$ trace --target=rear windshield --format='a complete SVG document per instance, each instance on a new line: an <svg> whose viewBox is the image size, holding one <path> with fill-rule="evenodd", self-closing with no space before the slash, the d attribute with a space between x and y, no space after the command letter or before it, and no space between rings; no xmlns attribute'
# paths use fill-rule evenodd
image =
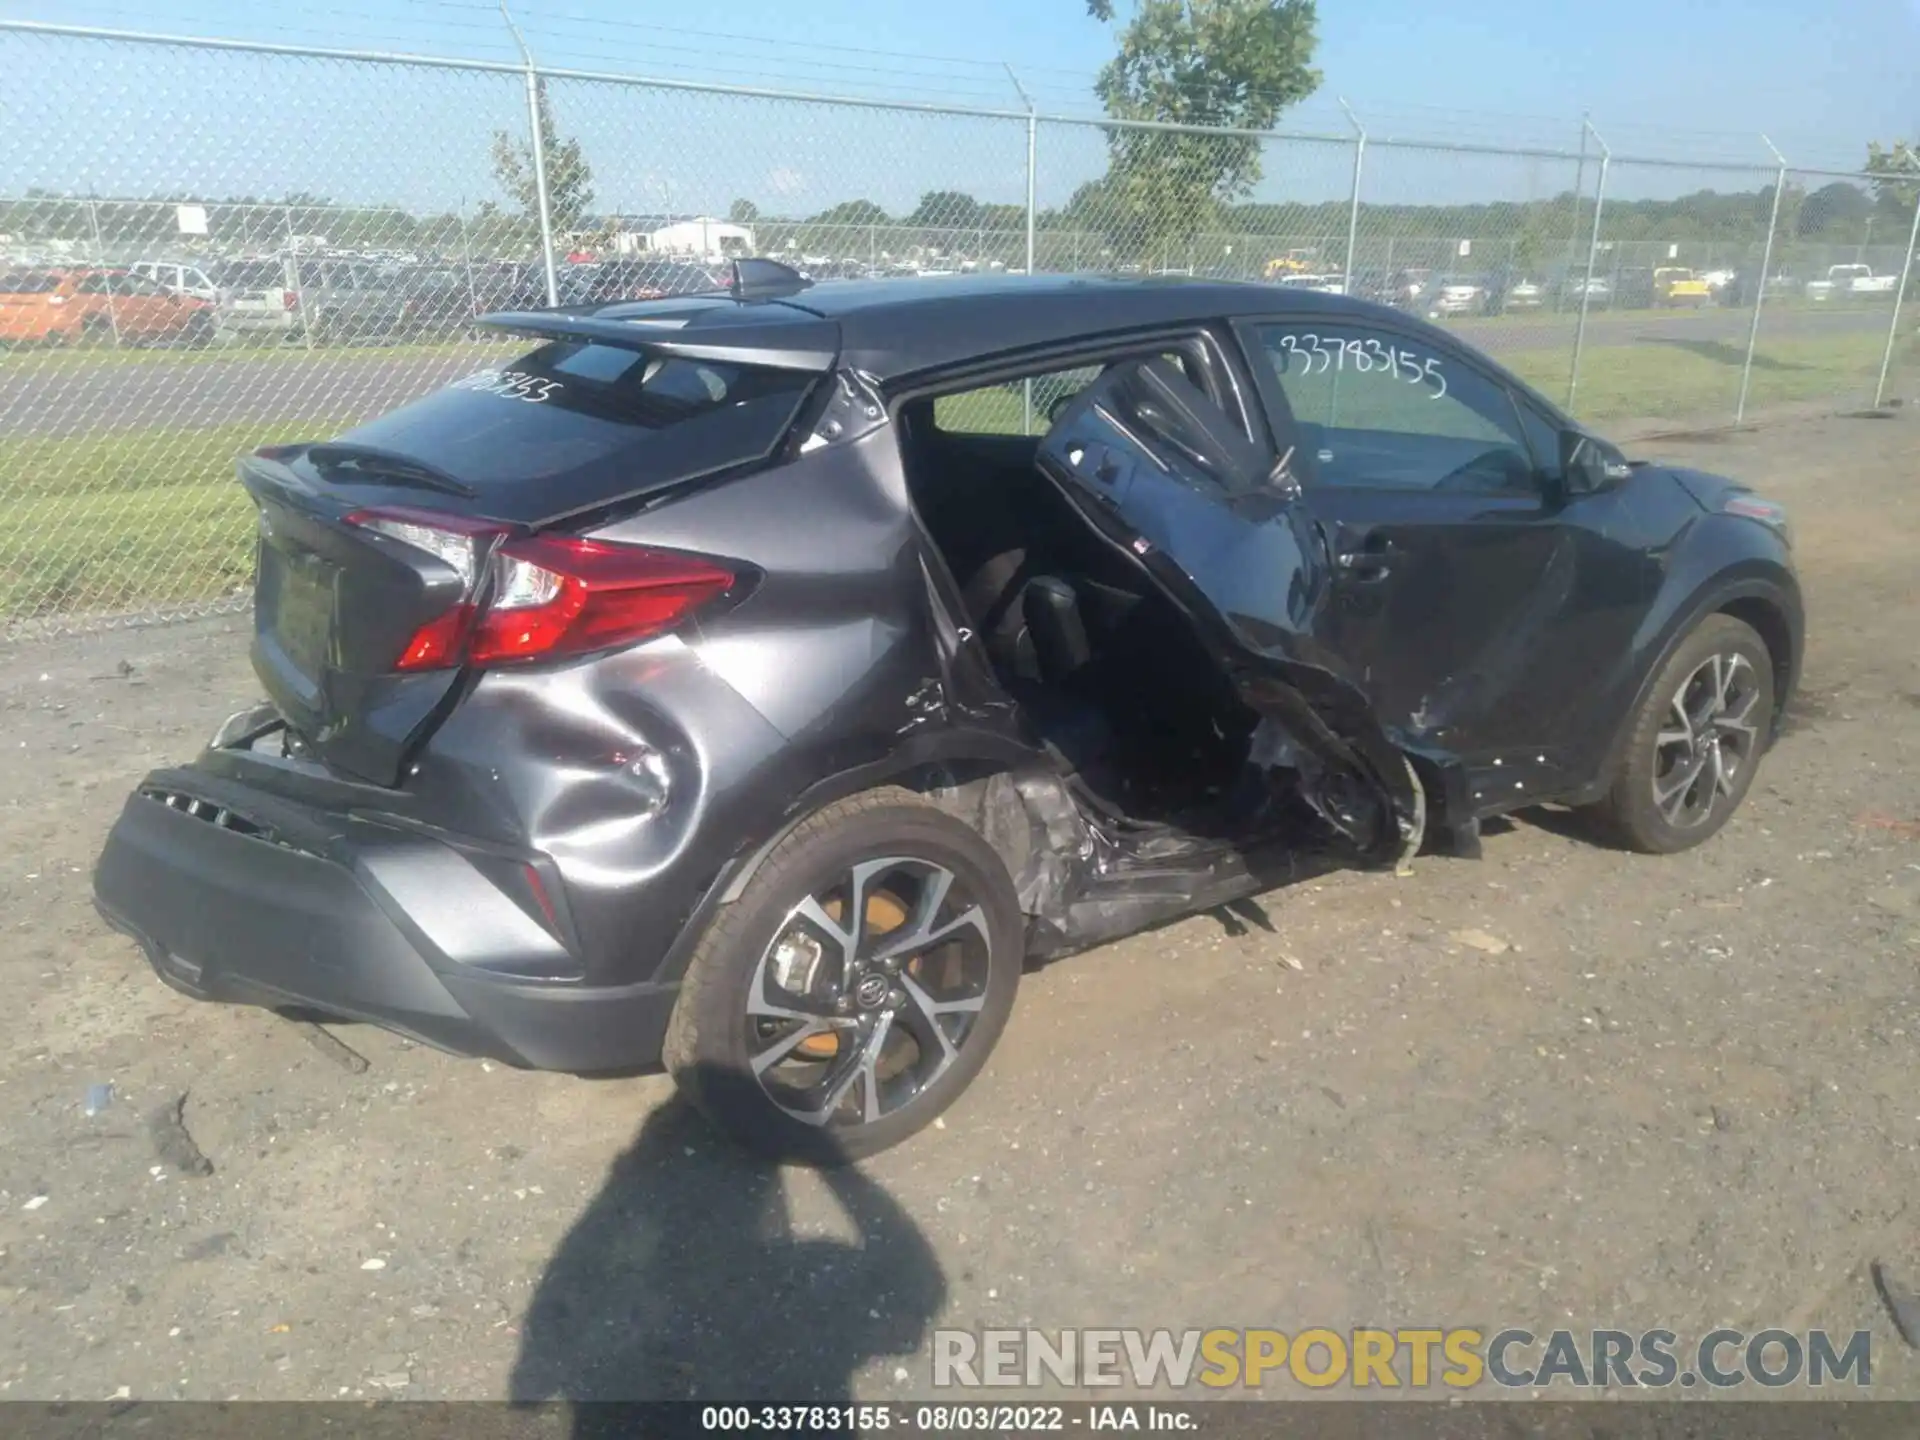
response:
<svg viewBox="0 0 1920 1440"><path fill-rule="evenodd" d="M219 282L229 288L262 290L284 288L286 281L285 269L280 262L244 262L226 265L219 270Z"/></svg>
<svg viewBox="0 0 1920 1440"><path fill-rule="evenodd" d="M0 274L0 293L15 294L32 294L49 293L57 288L60 280L58 273L39 271L15 271Z"/></svg>
<svg viewBox="0 0 1920 1440"><path fill-rule="evenodd" d="M551 343L500 369L483 370L342 437L397 451L432 464L482 492L537 490L542 481L607 467L608 496L646 490L766 458L786 435L815 377L806 374L704 360L696 361L599 343Z"/></svg>

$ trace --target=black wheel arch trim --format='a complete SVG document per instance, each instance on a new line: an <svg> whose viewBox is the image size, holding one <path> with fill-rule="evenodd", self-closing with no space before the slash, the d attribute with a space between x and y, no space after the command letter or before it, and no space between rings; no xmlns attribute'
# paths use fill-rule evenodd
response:
<svg viewBox="0 0 1920 1440"><path fill-rule="evenodd" d="M981 731L950 731L932 735L871 762L845 768L816 781L791 796L763 840L744 847L720 869L698 899L650 983L675 985L683 978L702 934L720 907L736 901L775 849L814 814L857 793L890 785L924 792L939 777L979 778L989 774L1012 772L1044 761L1037 752L1004 737Z"/></svg>
<svg viewBox="0 0 1920 1440"><path fill-rule="evenodd" d="M1625 706L1614 718L1603 761L1591 783L1575 799L1578 804L1602 795L1611 787L1623 762L1633 717L1639 714L1664 666L1704 620L1717 613L1739 614L1732 608L1750 600L1766 607L1785 636L1787 655L1775 652L1776 637L1760 631L1774 663L1774 719L1784 713L1798 683L1804 644L1804 612L1799 590L1790 571L1769 565L1767 569L1731 575L1723 572L1696 589L1687 602L1675 610ZM1769 749L1777 731L1777 725L1769 733Z"/></svg>

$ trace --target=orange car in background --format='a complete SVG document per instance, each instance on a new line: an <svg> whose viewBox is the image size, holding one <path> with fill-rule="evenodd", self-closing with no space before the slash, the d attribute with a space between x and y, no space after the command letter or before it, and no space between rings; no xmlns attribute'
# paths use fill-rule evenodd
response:
<svg viewBox="0 0 1920 1440"><path fill-rule="evenodd" d="M64 270L25 267L0 272L0 344L63 344L84 341L131 344L196 345L211 342L215 332L215 308L199 299L174 294L161 286L124 271L100 269Z"/></svg>

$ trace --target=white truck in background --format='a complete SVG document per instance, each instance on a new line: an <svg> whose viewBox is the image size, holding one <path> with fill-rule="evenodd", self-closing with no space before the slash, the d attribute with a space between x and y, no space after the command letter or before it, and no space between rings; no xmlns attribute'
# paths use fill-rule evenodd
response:
<svg viewBox="0 0 1920 1440"><path fill-rule="evenodd" d="M1856 263L1830 266L1825 278L1809 281L1806 291L1809 300L1824 301L1836 296L1863 297L1894 294L1898 278L1894 275L1875 275L1868 265Z"/></svg>

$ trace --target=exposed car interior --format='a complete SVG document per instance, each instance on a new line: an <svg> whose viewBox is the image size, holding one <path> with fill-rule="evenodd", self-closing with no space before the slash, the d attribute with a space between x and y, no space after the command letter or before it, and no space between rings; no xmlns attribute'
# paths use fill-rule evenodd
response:
<svg viewBox="0 0 1920 1440"><path fill-rule="evenodd" d="M1246 763L1257 718L1195 641L1188 624L1141 570L1102 539L1036 464L1039 435L964 433L941 428L931 399L903 406L900 423L910 491L924 523L943 556L999 678L1036 734L1070 764L1087 792L1129 819L1173 824L1193 834L1240 838L1263 805L1265 786L1253 785Z"/></svg>

